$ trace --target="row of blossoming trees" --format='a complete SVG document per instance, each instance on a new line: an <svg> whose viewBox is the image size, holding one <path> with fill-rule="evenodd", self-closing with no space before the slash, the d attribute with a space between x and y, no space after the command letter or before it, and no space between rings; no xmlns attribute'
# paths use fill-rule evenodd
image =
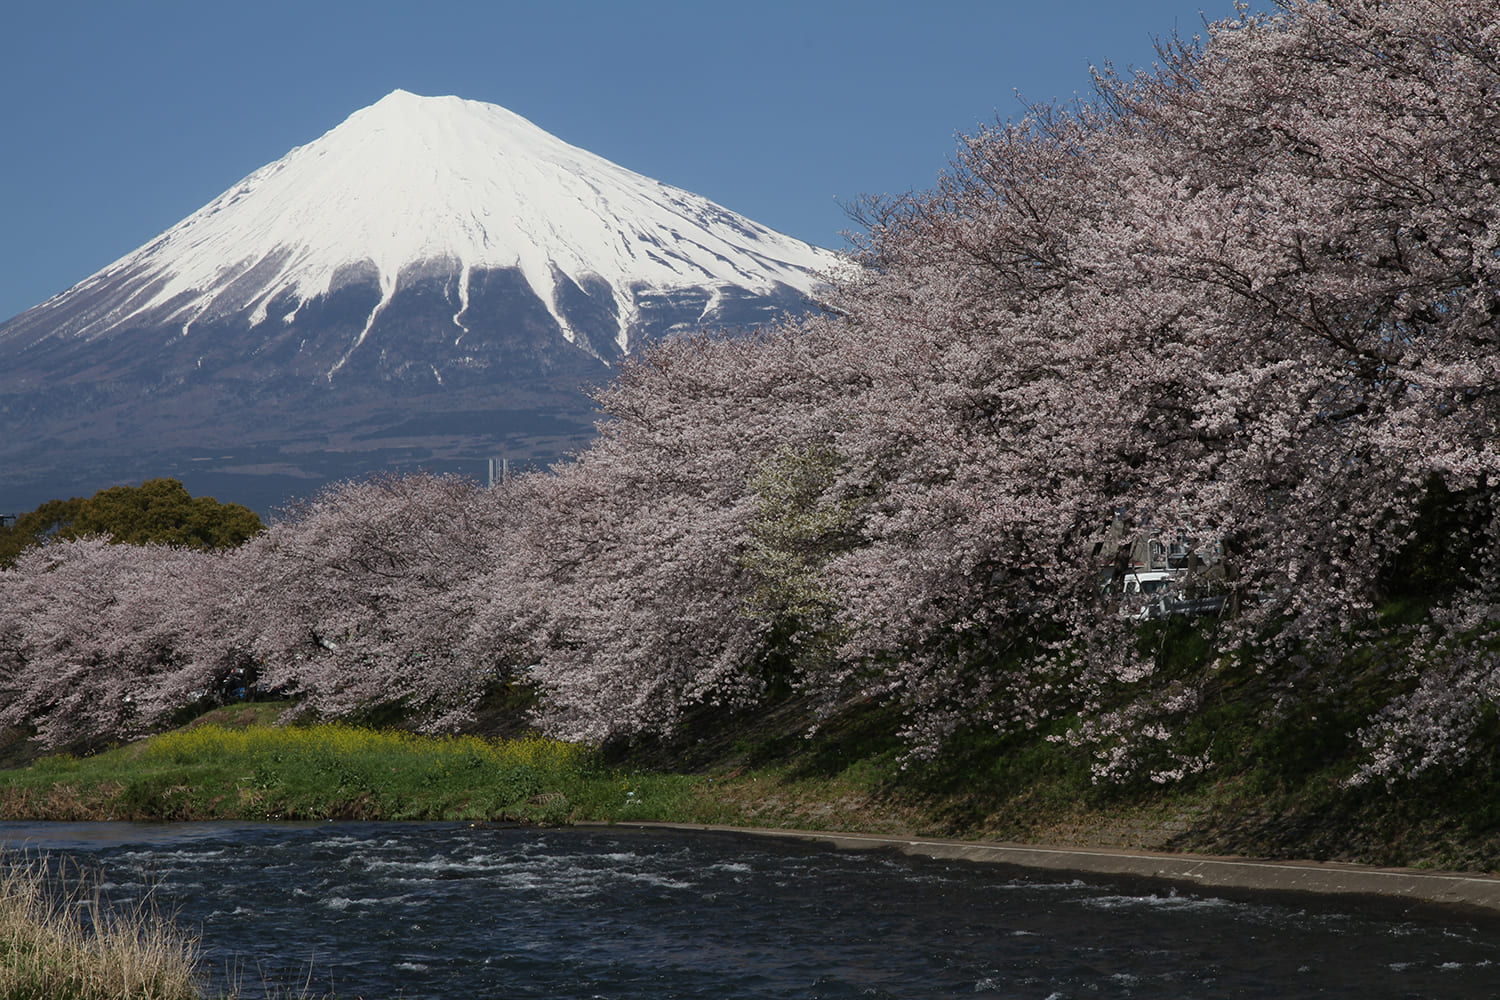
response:
<svg viewBox="0 0 1500 1000"><path fill-rule="evenodd" d="M1293 0L1282 10L1214 25L1203 42L1169 42L1149 74L1100 73L1092 104L1046 109L970 136L934 190L861 204L860 268L833 277L822 315L738 338L674 340L632 360L597 398L604 416L597 442L569 463L486 490L447 477L415 476L341 485L296 508L247 545L223 554L78 540L33 550L0 579L0 724L28 725L47 743L143 731L248 676L319 714L348 716L395 704L433 728L458 726L489 683L521 674L542 693L539 721L557 735L593 740L669 729L695 704L747 704L791 685L831 707L859 699L898 703L914 753L932 753L966 726L1015 731L1044 726L1093 751L1099 777L1172 779L1214 763L1173 736L1235 671L1255 670L1267 724L1309 699L1338 699L1351 684L1351 649L1394 647L1360 731L1368 775L1394 776L1464 761L1500 706L1500 13L1491 0ZM1226 608L1196 629L1207 653L1173 672L1099 585L1120 554L1117 521L1159 534L1214 539L1224 554ZM1425 614L1398 627L1389 603L1419 596Z"/></svg>

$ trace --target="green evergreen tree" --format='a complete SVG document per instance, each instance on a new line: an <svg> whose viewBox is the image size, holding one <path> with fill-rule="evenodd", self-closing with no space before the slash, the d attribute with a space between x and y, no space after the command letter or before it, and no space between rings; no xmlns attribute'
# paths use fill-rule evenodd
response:
<svg viewBox="0 0 1500 1000"><path fill-rule="evenodd" d="M748 482L755 495L756 517L751 528L749 544L739 557L739 563L755 575L755 590L747 603L746 612L771 624L771 636L764 668L773 684L820 672L834 661L834 651L843 638L835 592L820 575L824 564L853 545L859 500L836 493L834 486L844 460L834 449L820 446L784 446L758 467Z"/></svg>
<svg viewBox="0 0 1500 1000"><path fill-rule="evenodd" d="M159 543L205 550L235 547L263 530L264 525L256 513L243 506L206 497L193 498L179 480L166 478L145 481L139 487L117 486L98 491L93 497L50 500L0 529L0 566L10 566L22 550L54 538L76 538L91 535L108 535L114 543L138 544Z"/></svg>

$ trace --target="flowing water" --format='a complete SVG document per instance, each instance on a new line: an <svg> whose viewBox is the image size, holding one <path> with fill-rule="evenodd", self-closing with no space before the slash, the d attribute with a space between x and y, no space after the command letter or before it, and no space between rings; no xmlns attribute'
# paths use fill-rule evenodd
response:
<svg viewBox="0 0 1500 1000"><path fill-rule="evenodd" d="M439 824L171 825L0 823L0 848L64 859L93 875L114 904L148 897L202 935L212 992L233 985L246 997L305 984L312 993L367 998L607 998L621 1000L768 998L1216 998L1221 997L1500 998L1500 920L1430 909L1414 914L1392 904L1320 898L1177 891L1158 883L1104 878L1086 880L1002 866L930 860L739 835L588 829L546 831Z"/></svg>

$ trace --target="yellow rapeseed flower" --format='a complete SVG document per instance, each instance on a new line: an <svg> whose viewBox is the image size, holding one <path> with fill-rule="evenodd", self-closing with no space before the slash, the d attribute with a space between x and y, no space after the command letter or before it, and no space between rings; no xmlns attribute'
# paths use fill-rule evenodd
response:
<svg viewBox="0 0 1500 1000"><path fill-rule="evenodd" d="M163 760L181 764L206 763L230 758L278 755L285 758L393 756L425 759L429 766L480 765L499 769L523 766L540 770L570 770L582 765L589 751L585 746L539 737L492 741L473 736L422 736L405 731L375 730L337 723L308 726L281 726L232 729L211 725L159 735L150 740L142 753L147 760Z"/></svg>

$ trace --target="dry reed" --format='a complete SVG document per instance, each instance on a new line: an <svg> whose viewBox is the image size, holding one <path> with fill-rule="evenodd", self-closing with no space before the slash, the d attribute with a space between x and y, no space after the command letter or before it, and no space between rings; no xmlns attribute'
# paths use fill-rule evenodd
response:
<svg viewBox="0 0 1500 1000"><path fill-rule="evenodd" d="M97 891L90 893L81 884L62 888L42 861L0 857L0 1000L197 1000L202 996L197 939L177 929L170 920L148 905L119 909L109 906Z"/></svg>

